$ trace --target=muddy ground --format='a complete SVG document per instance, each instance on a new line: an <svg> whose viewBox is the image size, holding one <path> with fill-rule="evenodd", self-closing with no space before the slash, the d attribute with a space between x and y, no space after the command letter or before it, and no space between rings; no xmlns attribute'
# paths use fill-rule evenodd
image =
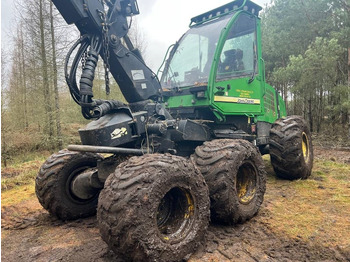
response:
<svg viewBox="0 0 350 262"><path fill-rule="evenodd" d="M288 198L292 199L295 194L294 182L275 179L271 167L268 167L268 180L265 200L258 215L244 224L235 226L210 225L206 241L197 252L190 257L189 261L320 261L350 261L350 247L347 241L336 241L332 243L332 238L327 239L327 234L332 235L326 229L326 224L322 235L313 235L309 236L288 234L279 227L274 218L274 209L280 199ZM108 249L106 244L100 238L95 217L68 222L62 222L52 217L39 205L31 186L22 188L29 197L22 201L13 205L2 206L1 225L2 229L1 256L2 261L85 261L124 261L123 258L117 257ZM336 162L344 163L350 167L350 152L316 148L315 153L315 159L324 159ZM338 234L333 232L334 239L350 237L349 217L344 217L345 222L344 232ZM320 191L328 186L314 173L310 178L316 182Z"/></svg>

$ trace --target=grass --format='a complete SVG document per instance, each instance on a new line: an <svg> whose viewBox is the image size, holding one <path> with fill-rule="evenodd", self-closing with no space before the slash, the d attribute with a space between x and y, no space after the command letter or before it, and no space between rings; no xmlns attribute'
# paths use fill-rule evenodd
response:
<svg viewBox="0 0 350 262"><path fill-rule="evenodd" d="M337 246L350 249L350 186L350 165L330 161L318 160L314 161L314 165L313 172L309 179L305 180L288 181L280 180L275 177L270 164L265 157L265 162L268 172L268 182L266 198L270 204L266 207L269 211L271 218L268 222L270 226L276 233L286 235L292 238L297 238L301 239L325 246Z"/></svg>
<svg viewBox="0 0 350 262"><path fill-rule="evenodd" d="M1 189L2 191L11 189L22 185L26 185L34 182L35 178L40 167L50 153L46 152L41 152L41 154L37 153L33 154L29 154L19 159L16 159L12 164L7 167L2 167L1 172Z"/></svg>
<svg viewBox="0 0 350 262"><path fill-rule="evenodd" d="M12 158L11 161L8 161L8 167L20 167L27 164L28 162L37 161L41 161L51 154L52 153L46 150L42 150L40 151L28 152L24 152L17 156ZM2 166L2 169L6 167Z"/></svg>
<svg viewBox="0 0 350 262"><path fill-rule="evenodd" d="M44 155L46 157L53 153L58 151L57 143L58 143L57 137L53 137L50 139L46 134L45 136L37 126L29 126L25 133L17 131L10 134L6 134L6 149L5 151L2 144L1 156L2 162L2 168L4 168L5 159L7 166L12 166L18 164L20 165L25 162L32 161L38 159L42 159ZM82 123L66 123L62 128L63 148L65 148L70 144L81 144L78 130L85 125ZM28 138L29 133L32 135Z"/></svg>
<svg viewBox="0 0 350 262"><path fill-rule="evenodd" d="M35 189L34 180L30 180L29 182L24 185L16 186L8 190L2 190L1 195L1 206L4 207L10 206L14 206L26 200L33 198L35 198Z"/></svg>

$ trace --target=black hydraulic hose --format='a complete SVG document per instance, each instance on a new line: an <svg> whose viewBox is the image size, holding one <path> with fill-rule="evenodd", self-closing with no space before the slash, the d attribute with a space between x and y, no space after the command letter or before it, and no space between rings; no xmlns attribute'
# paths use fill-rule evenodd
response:
<svg viewBox="0 0 350 262"><path fill-rule="evenodd" d="M162 63L157 71L157 77L166 60L168 56L168 54L171 48L175 46L177 44L173 44L169 46L167 50L163 60Z"/></svg>
<svg viewBox="0 0 350 262"><path fill-rule="evenodd" d="M68 64L71 56L73 52L77 47L80 44L86 41L88 37L87 35L84 35L78 39L69 50L67 54L65 59L64 70L66 79L69 78L68 69Z"/></svg>
<svg viewBox="0 0 350 262"><path fill-rule="evenodd" d="M72 97L75 102L81 106L81 111L84 118L88 119L99 118L118 109L125 109L130 112L129 107L120 101L112 100L102 100L98 99L96 100L92 99L93 95L93 82L99 55L102 45L100 38L98 36L84 35L74 43L67 54L64 66L65 77ZM76 75L79 64L84 54L87 50L90 46L79 83L79 88L76 79ZM80 46L75 55L69 73L68 72L68 65L73 52Z"/></svg>
<svg viewBox="0 0 350 262"><path fill-rule="evenodd" d="M83 116L87 119L96 118L96 117L93 113L93 109L96 105L96 101L92 100L93 94L93 82L95 74L95 70L97 66L98 59L101 48L101 39L97 36L92 36L90 44L90 48L83 70L80 80L79 85L80 83L80 104L82 108L82 112Z"/></svg>
<svg viewBox="0 0 350 262"><path fill-rule="evenodd" d="M88 42L81 45L81 46L77 52L72 65L69 78L69 81L72 87L72 89L71 93L73 93L75 97L78 101L77 103L80 104L81 94L80 96L80 91L77 84L76 79L76 75L80 60L81 60L83 55L86 51L89 46L89 44Z"/></svg>
<svg viewBox="0 0 350 262"><path fill-rule="evenodd" d="M70 79L71 83L74 82L78 91L79 91L78 86L76 82L76 72L80 62L84 54L87 50L90 44L88 43L90 42L86 42L81 45L76 54L72 63L72 65L70 73Z"/></svg>
<svg viewBox="0 0 350 262"><path fill-rule="evenodd" d="M112 112L113 110L123 108L128 109L128 108L123 102L114 100L105 100L99 105L95 107L94 108L93 110L94 116L99 118L102 117L102 116Z"/></svg>
<svg viewBox="0 0 350 262"><path fill-rule="evenodd" d="M99 55L95 50L91 49L88 53L88 57L85 64L81 77L80 82L80 93L83 97L85 95L90 97L91 98L93 97L93 93L92 89L94 77Z"/></svg>
<svg viewBox="0 0 350 262"><path fill-rule="evenodd" d="M80 98L80 93L78 87L76 83L76 72L78 65L79 62L83 54L89 46L88 37L87 35L84 35L75 42L68 52L66 57L64 66L65 78L70 91L72 97L75 102L79 104ZM72 64L72 67L69 74L68 73L68 64L71 56L74 51L78 46L80 43L81 45L78 51Z"/></svg>

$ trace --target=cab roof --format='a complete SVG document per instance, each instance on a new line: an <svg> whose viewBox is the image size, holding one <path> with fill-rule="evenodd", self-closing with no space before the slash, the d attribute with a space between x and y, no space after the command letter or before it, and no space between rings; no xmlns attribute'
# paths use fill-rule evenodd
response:
<svg viewBox="0 0 350 262"><path fill-rule="evenodd" d="M238 0L234 1L214 9L192 18L191 20L190 27L196 26L197 25L202 24L213 19L241 10L244 10L256 16L258 16L260 11L262 10L262 7L249 0Z"/></svg>

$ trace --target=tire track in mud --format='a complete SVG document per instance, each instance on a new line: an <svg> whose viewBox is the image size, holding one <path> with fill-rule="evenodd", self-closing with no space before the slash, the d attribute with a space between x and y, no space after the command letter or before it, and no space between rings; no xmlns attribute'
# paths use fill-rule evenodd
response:
<svg viewBox="0 0 350 262"><path fill-rule="evenodd" d="M2 260L7 261L110 261L124 262L124 259L115 255L100 238L95 217L66 222L59 221L51 216L45 211L25 208L20 209L10 208L3 208L2 225L3 240L2 245ZM232 226L210 225L206 237L206 241L200 248L197 253L193 254L189 260L190 262L205 261L287 261L350 261L350 252L334 248L330 248L319 246L310 242L307 243L300 239L292 239L275 234L267 222L271 218L268 210L264 206L258 216L243 224Z"/></svg>
<svg viewBox="0 0 350 262"><path fill-rule="evenodd" d="M233 227L225 227L218 225L212 225L207 234L207 240L203 249L192 257L193 261L259 261L263 262L276 261L350 261L350 252L346 252L337 248L329 248L306 242L300 238L292 239L275 234L269 227L267 223L258 219L254 218L242 225L237 225Z"/></svg>
<svg viewBox="0 0 350 262"><path fill-rule="evenodd" d="M40 205L33 194L31 198L15 205L2 206L1 226L2 230L1 257L3 261L11 262L26 261L82 261L87 262L91 261L105 262L114 261L121 262L125 261L122 257L118 257L108 249L107 244L101 239L97 225L96 217L74 220L76 221L63 222L49 215ZM295 188L290 187L288 182L279 181L277 186L268 182L264 202L257 216L243 224L239 224L235 226L226 226L211 224L206 235L206 242L200 246L199 250L189 258L189 262L209 261L216 262L227 261L279 261L350 261L350 248L324 244L313 240L305 240L300 237L291 238L274 228L271 222L274 218L270 210L276 198L292 198L296 193ZM310 177L323 185L320 176ZM337 162L339 157L349 157L344 154L334 156ZM328 152L322 152L328 158L333 156ZM317 152L316 157L323 156Z"/></svg>

